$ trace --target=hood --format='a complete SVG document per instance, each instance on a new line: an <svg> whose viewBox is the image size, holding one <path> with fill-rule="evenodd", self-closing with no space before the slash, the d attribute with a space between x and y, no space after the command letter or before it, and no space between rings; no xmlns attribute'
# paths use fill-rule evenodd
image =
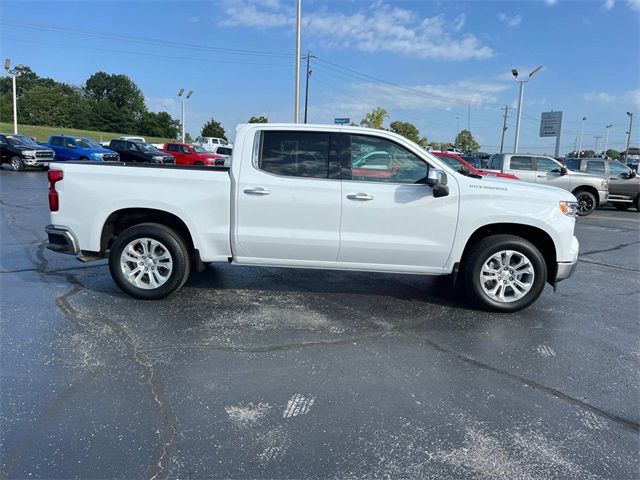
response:
<svg viewBox="0 0 640 480"><path fill-rule="evenodd" d="M485 189L488 191L503 192L508 195L527 196L543 199L545 197L549 198L556 202L562 200L571 201L575 201L574 195L568 191L557 187L527 182L526 181L509 179L496 177L484 177L481 179L474 179L469 177L465 177L469 182L471 188ZM477 184L477 187L472 186Z"/></svg>
<svg viewBox="0 0 640 480"><path fill-rule="evenodd" d="M48 147L40 145L35 145L31 146L27 145L18 145L13 148L15 148L19 150L38 150L43 151L41 150L48 151L52 151L52 149Z"/></svg>

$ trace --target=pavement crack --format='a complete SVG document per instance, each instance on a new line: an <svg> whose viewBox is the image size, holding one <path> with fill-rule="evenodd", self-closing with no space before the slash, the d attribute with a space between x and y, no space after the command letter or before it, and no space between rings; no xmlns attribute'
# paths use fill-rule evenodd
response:
<svg viewBox="0 0 640 480"><path fill-rule="evenodd" d="M516 381L523 384L541 391L558 399L574 405L593 413L617 424L625 429L636 433L640 433L640 424L635 421L607 411L575 398L555 388L544 385L536 381L488 364L441 345L425 337L406 331L398 331L399 334L408 336L438 351L452 356L468 364L492 373L498 374Z"/></svg>
<svg viewBox="0 0 640 480"><path fill-rule="evenodd" d="M596 265L619 269L635 272L639 272L640 270L635 268L628 267L620 265L612 264L591 259L579 258L579 261L582 262Z"/></svg>
<svg viewBox="0 0 640 480"><path fill-rule="evenodd" d="M157 379L156 370L153 364L144 354L136 344L132 337L127 333L126 329L113 319L102 316L94 316L81 312L71 305L70 299L85 288L73 275L69 274L66 278L71 287L68 291L55 297L55 302L58 307L69 320L82 326L88 326L93 323L103 324L109 327L116 336L126 347L132 360L142 367L146 372L147 379L146 383L149 387L161 419L162 427L159 431L160 437L160 445L157 459L151 469L148 480L156 480L168 477L171 452L174 446L177 433L177 418L168 404L160 383Z"/></svg>
<svg viewBox="0 0 640 480"><path fill-rule="evenodd" d="M90 265L83 265L75 267L69 267L47 270L42 270L38 267L26 268L22 269L10 270L0 270L0 274L11 274L29 272L36 272L44 274L57 274L67 272L69 271L82 270L93 268L103 267L107 264L100 263L102 264Z"/></svg>
<svg viewBox="0 0 640 480"><path fill-rule="evenodd" d="M640 244L640 240L628 243L620 244L615 246L602 249L581 252L578 254L583 255L591 255L593 254L609 252L619 250L626 247L638 244Z"/></svg>

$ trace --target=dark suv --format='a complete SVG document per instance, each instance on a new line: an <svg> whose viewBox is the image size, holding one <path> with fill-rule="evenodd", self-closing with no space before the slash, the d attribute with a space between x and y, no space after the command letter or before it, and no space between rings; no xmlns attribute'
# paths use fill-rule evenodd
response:
<svg viewBox="0 0 640 480"><path fill-rule="evenodd" d="M175 158L169 154L162 152L152 145L148 143L125 140L115 139L110 141L109 145L109 149L116 151L120 156L120 161L125 162L137 162L167 164L175 164Z"/></svg>
<svg viewBox="0 0 640 480"><path fill-rule="evenodd" d="M618 209L625 210L633 206L640 212L640 178L636 172L623 163L614 160L602 158L566 158L565 163L566 167L572 170L601 176L609 180L609 201Z"/></svg>
<svg viewBox="0 0 640 480"><path fill-rule="evenodd" d="M43 168L48 167L50 162L54 161L55 157L55 153L52 149L42 146L30 137L18 134L0 133L0 155L1 159L0 164L9 163L13 171L19 171L23 170L28 166Z"/></svg>

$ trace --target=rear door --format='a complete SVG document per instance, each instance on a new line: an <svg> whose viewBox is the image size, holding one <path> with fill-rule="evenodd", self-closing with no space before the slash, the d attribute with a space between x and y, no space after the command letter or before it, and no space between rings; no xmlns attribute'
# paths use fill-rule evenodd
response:
<svg viewBox="0 0 640 480"><path fill-rule="evenodd" d="M66 155L66 150L63 145L63 141L62 137L55 136L50 138L49 147L53 149L56 155L56 160L60 161L64 161L69 159L67 153Z"/></svg>
<svg viewBox="0 0 640 480"><path fill-rule="evenodd" d="M512 173L518 176L521 180L534 183L536 182L536 173L534 169L534 162L532 156L516 155L512 155L509 159L509 168L504 170L505 172Z"/></svg>
<svg viewBox="0 0 640 480"><path fill-rule="evenodd" d="M346 151L343 157L341 241L338 260L352 268L379 270L427 272L439 271L445 264L451 251L457 223L459 198L457 186L452 177L449 182L449 196L434 198L432 188L425 183L429 167L426 161L403 146L391 140L369 135L345 134Z"/></svg>
<svg viewBox="0 0 640 480"><path fill-rule="evenodd" d="M68 160L77 160L81 157L78 153L78 148L76 143L74 139L66 137L61 138L63 142L63 146L62 150L64 151L65 159Z"/></svg>
<svg viewBox="0 0 640 480"><path fill-rule="evenodd" d="M277 265L302 265L335 263L338 255L341 200L340 168L336 151L337 134L325 132L263 130L256 133L252 160L242 164L237 185L237 221L235 226L238 263L257 263Z"/></svg>

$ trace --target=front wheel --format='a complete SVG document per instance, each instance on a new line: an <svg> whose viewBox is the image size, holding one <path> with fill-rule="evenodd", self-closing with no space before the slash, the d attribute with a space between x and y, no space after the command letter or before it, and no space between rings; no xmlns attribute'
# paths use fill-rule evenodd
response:
<svg viewBox="0 0 640 480"><path fill-rule="evenodd" d="M586 190L580 190L574 193L578 203L578 207L577 212L579 216L585 216L591 214L595 209L597 205L597 201L595 195L590 192Z"/></svg>
<svg viewBox="0 0 640 480"><path fill-rule="evenodd" d="M128 228L119 235L111 246L109 258L109 267L112 277L117 285L125 292L137 298L148 300L162 299L168 296L180 288L186 281L190 272L190 259L188 250L183 239L173 230L163 225L151 223L145 223Z"/></svg>
<svg viewBox="0 0 640 480"><path fill-rule="evenodd" d="M13 171L21 171L25 169L24 163L22 159L18 156L14 156L11 160L11 167Z"/></svg>
<svg viewBox="0 0 640 480"><path fill-rule="evenodd" d="M466 290L474 301L482 307L491 310L499 312L514 312L525 308L533 303L543 291L547 275L545 260L537 247L530 242L518 236L501 234L484 238L474 245L464 261L463 279Z"/></svg>

